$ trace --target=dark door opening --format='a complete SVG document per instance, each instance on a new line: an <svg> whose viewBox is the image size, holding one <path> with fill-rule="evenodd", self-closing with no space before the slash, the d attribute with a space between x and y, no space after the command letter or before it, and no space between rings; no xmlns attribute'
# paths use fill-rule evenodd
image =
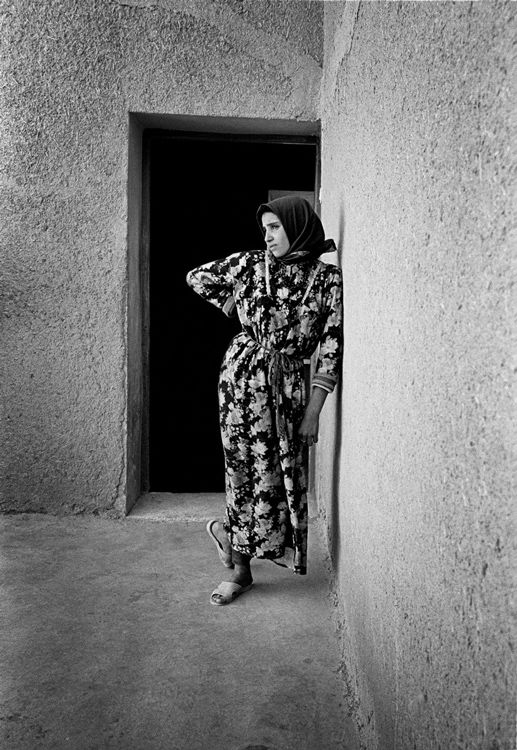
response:
<svg viewBox="0 0 517 750"><path fill-rule="evenodd" d="M219 432L217 387L219 368L230 339L240 330L239 324L194 294L186 285L185 276L190 268L237 251L263 247L263 240L254 216L258 205L266 201L270 190L315 191L317 147L315 137L258 139L171 133L164 131L145 131L149 181L150 282L149 403L149 481L151 492L224 492L224 464Z"/></svg>

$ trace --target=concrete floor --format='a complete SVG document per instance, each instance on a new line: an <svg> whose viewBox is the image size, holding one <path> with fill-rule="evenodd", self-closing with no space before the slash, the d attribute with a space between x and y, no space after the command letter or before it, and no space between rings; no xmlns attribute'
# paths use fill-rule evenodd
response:
<svg viewBox="0 0 517 750"><path fill-rule="evenodd" d="M255 588L227 607L211 607L208 596L225 575L205 528L204 518L219 514L212 497L199 497L197 504L180 497L174 514L171 498L149 497L124 521L38 515L3 516L0 521L1 563L0 746L6 750L34 750L38 748L175 750L356 750L355 734L347 712L339 670L339 654L331 619L323 553L316 526L312 524L308 577L299 577L268 562L254 563Z"/></svg>

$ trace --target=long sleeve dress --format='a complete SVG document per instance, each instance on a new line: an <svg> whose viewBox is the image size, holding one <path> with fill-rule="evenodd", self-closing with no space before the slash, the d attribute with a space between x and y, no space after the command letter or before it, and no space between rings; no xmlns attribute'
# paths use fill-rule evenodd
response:
<svg viewBox="0 0 517 750"><path fill-rule="evenodd" d="M220 423L225 462L227 504L225 526L232 548L251 557L266 558L305 575L307 562L307 447L297 435L306 406L304 363L320 345L313 384L332 392L341 368L342 346L342 281L340 268L316 260L288 265L279 260L268 250L240 252L205 264L189 272L187 282L200 296L229 315L238 314L242 329L231 341L221 367L219 385Z"/></svg>

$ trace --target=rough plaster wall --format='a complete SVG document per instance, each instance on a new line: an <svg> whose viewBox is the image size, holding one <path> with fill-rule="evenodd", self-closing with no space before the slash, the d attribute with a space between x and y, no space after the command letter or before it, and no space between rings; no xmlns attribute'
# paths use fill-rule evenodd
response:
<svg viewBox="0 0 517 750"><path fill-rule="evenodd" d="M514 748L516 678L513 657L515 620L509 603L515 579L515 380L517 347L515 229L515 68L516 8L512 3L325 3L325 48L321 111L323 216L328 235L339 239L345 280L345 358L342 388L323 417L316 488L324 509L342 609L344 671L355 694L355 709L365 748L466 750Z"/></svg>
<svg viewBox="0 0 517 750"><path fill-rule="evenodd" d="M6 511L95 512L120 514L125 507L127 416L127 211L128 111L315 120L321 72L322 8L319 3L220 2L213 0L48 0L2 0L0 35L2 39L0 125L2 208L2 347L1 368L3 423L0 448L1 508Z"/></svg>

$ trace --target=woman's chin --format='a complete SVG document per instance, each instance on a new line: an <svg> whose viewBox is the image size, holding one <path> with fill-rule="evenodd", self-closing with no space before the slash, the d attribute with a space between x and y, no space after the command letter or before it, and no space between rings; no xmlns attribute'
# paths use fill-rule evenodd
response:
<svg viewBox="0 0 517 750"><path fill-rule="evenodd" d="M285 251L277 249L278 248L274 248L269 250L276 259L280 259L284 257L288 254L288 250Z"/></svg>

